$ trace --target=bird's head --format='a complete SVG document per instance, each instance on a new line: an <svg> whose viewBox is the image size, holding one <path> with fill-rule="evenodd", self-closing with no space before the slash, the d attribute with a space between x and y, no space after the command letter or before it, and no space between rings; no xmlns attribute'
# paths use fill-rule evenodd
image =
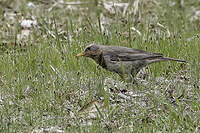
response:
<svg viewBox="0 0 200 133"><path fill-rule="evenodd" d="M91 44L87 46L84 50L84 51L76 55L77 57L84 56L89 57L94 59L95 58L101 55L102 54L102 50L100 45L95 44Z"/></svg>

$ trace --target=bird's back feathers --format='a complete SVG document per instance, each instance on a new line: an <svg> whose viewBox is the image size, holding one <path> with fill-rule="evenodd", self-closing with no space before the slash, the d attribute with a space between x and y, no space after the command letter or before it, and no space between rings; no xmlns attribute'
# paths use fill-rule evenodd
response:
<svg viewBox="0 0 200 133"><path fill-rule="evenodd" d="M111 61L128 61L145 60L149 60L150 62L150 64L155 62L164 61L173 61L182 62L186 62L186 61L178 59L166 57L163 57L163 54L157 53L153 53L138 49L124 47L118 46L106 46L100 45L101 49L102 47L103 55L105 56L109 56Z"/></svg>

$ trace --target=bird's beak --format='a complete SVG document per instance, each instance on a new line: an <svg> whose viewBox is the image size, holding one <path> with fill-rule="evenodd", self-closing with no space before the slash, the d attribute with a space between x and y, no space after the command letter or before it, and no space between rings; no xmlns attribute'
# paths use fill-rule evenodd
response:
<svg viewBox="0 0 200 133"><path fill-rule="evenodd" d="M76 55L78 57L87 55L86 54L86 52L81 52L83 53L80 53Z"/></svg>

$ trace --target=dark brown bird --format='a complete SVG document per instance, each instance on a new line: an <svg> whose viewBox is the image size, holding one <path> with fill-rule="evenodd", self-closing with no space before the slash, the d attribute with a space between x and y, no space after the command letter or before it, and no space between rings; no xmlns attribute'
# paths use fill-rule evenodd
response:
<svg viewBox="0 0 200 133"><path fill-rule="evenodd" d="M142 68L146 66L155 62L165 61L169 61L186 62L186 61L178 59L166 57L163 57L163 55L159 53L155 53L147 52L146 51L137 49L124 47L120 46L107 46L95 44L91 44L87 46L83 52L77 55L77 57L82 56L90 57L91 58L102 67L107 70L118 73L120 76L124 78L124 74L126 74L134 78L136 75L140 70Z"/></svg>

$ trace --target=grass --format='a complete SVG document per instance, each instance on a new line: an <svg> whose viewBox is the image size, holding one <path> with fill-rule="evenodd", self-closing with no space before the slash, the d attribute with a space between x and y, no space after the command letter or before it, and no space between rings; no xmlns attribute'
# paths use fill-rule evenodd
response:
<svg viewBox="0 0 200 133"><path fill-rule="evenodd" d="M138 16L129 15L123 16L120 12L114 15L105 10L102 6L99 6L97 12L93 4L82 5L83 11L77 7L72 11L65 6L61 7L57 6L51 10L52 4L45 5L36 1L32 1L40 7L33 9L29 9L25 6L29 1L24 0L22 5L18 4L20 6L16 10L21 13L15 17L14 24L8 21L1 15L0 52L0 132L35 132L45 130L49 128L54 127L50 132L58 132L59 129L65 132L198 132L200 123L199 114L200 106L199 75L200 69L199 65L200 61L199 20L192 22L188 21L194 13L188 9L197 8L198 2L194 1L185 1L185 5L184 9L180 8L176 1L175 6L170 6L174 1L159 1L159 5L153 4L143 1L140 6L139 10L141 14L140 23L137 23ZM166 62L153 64L144 71L146 76L144 84L141 80L138 85L126 85L117 74L112 73L100 68L91 59L83 58L78 59L74 56L85 48L86 44L95 42L107 45L119 45L137 48L155 52L162 53L166 56L183 59L190 63L184 65L174 62ZM36 27L31 29L31 33L28 39L16 39L16 36L23 30L20 26L20 21L24 18L31 18L31 15L35 17L38 23ZM92 119L87 117L91 115L82 116L79 111L92 101L98 99L102 100L104 98L104 107L99 107L95 104L96 113L96 117ZM109 31L107 32L99 26L101 22L100 15L102 12L111 21L103 27ZM117 91L110 95L112 89L115 90L128 90L126 94L134 95L124 99L119 96ZM156 22L159 22L170 30L170 37L167 37L167 32L158 27ZM133 26L142 33L140 36L129 28ZM84 8L89 8L89 12Z"/></svg>

